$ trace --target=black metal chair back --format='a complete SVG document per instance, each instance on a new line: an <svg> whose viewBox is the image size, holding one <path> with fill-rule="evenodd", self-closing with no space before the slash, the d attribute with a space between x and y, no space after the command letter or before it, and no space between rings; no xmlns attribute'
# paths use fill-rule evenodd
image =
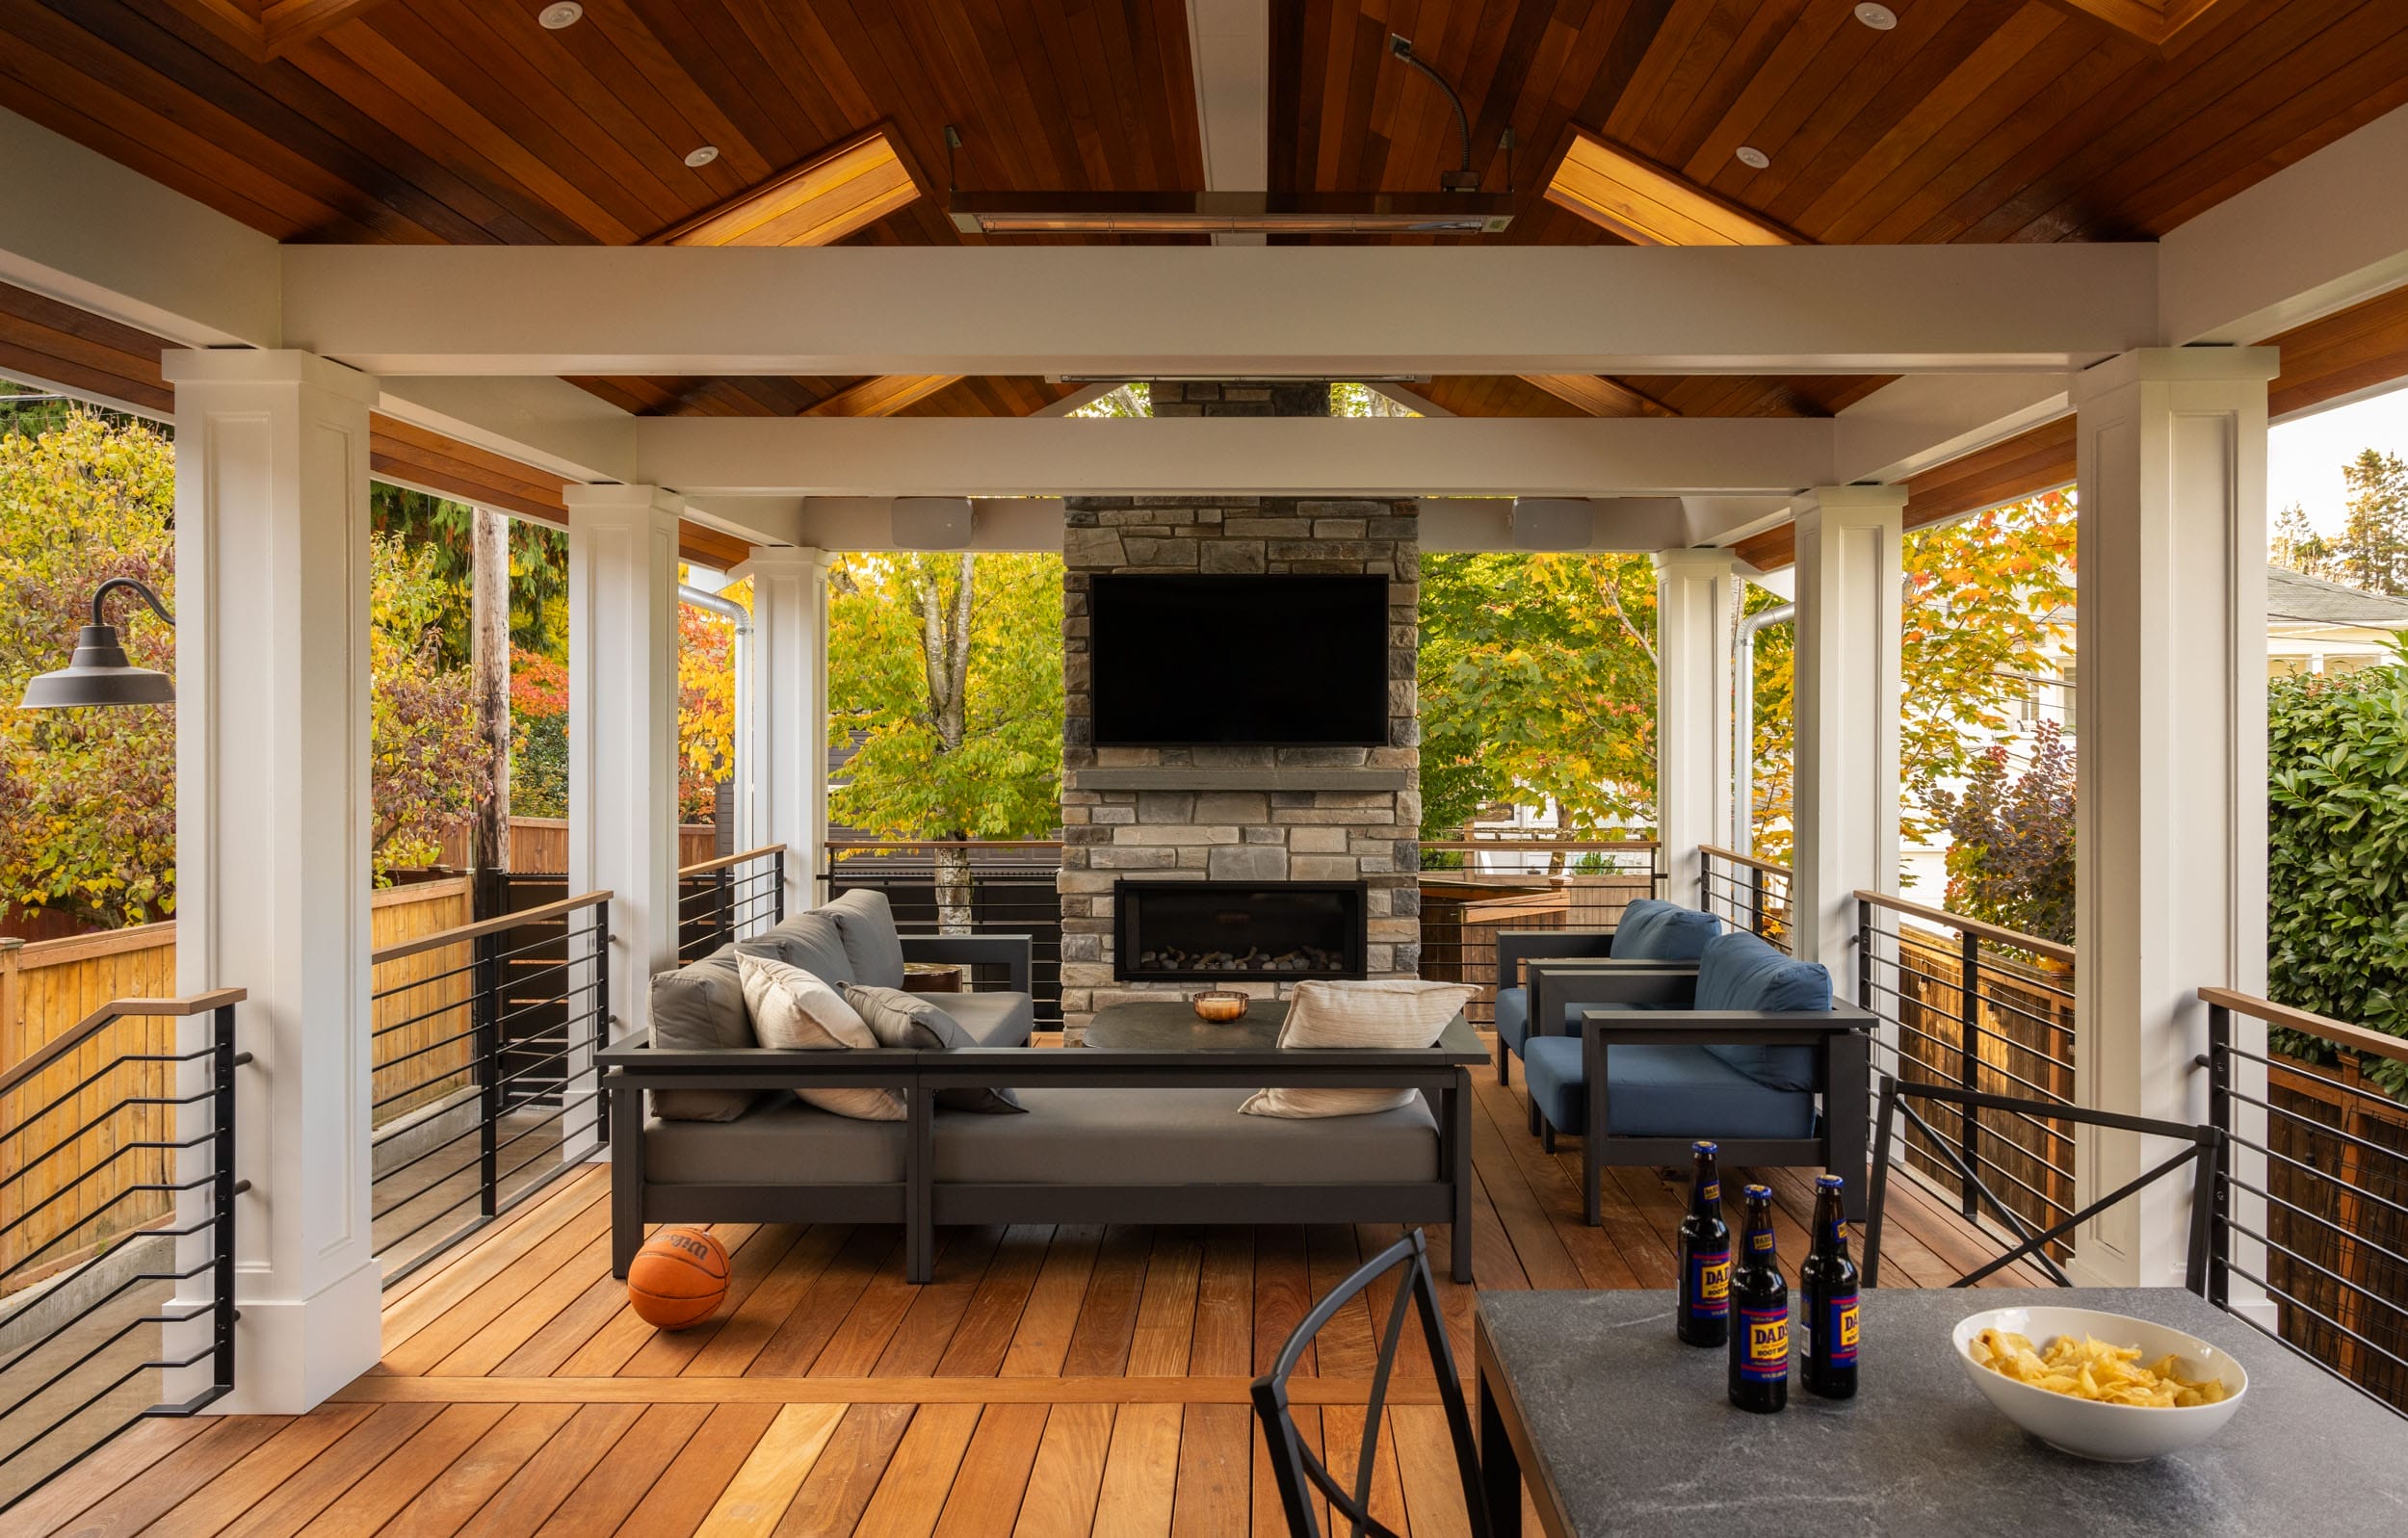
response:
<svg viewBox="0 0 2408 1538"><path fill-rule="evenodd" d="M1408 1308L1418 1313L1447 1421L1473 1538L1492 1538L1480 1488L1478 1449L1461 1381L1450 1346L1422 1232L1417 1230L1368 1263L1317 1304L1284 1342L1269 1371L1255 1379L1250 1389L1292 1538L1322 1538L1313 1504L1318 1493L1352 1538L1400 1538L1371 1516L1369 1506L1383 1410ZM1288 1383L1307 1346L1337 1313L1385 1274L1402 1270L1387 1316L1364 1419L1363 1435L1351 1491L1341 1486L1316 1452L1305 1445L1294 1421Z"/></svg>
<svg viewBox="0 0 2408 1538"><path fill-rule="evenodd" d="M1863 1283L1869 1287L1879 1285L1880 1247L1894 1129L1900 1119L1925 1134L1930 1151L1952 1167L1960 1180L2018 1237L2018 1244L1948 1285L1968 1288L2019 1261L2029 1258L2058 1288L2074 1286L2047 1250L2090 1218L2188 1164L2195 1164L2186 1278L2187 1290L2206 1297L2215 1202L2227 1135L2212 1126L2162 1121L2037 1100L1998 1096L1943 1085L1905 1083L1885 1073L1877 1078L1876 1126L1868 1196ZM1984 1109L2017 1113L2038 1120L2100 1127L2162 1137L2186 1144L2178 1153L2048 1228L2037 1230L1997 1195L1947 1138L1915 1111L1909 1101L1935 1101L1963 1108L1969 1116Z"/></svg>

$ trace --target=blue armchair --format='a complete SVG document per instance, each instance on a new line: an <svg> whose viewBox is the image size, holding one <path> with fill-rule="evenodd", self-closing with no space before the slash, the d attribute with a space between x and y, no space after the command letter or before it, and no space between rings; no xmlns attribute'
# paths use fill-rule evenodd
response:
<svg viewBox="0 0 2408 1538"><path fill-rule="evenodd" d="M1592 1226L1600 1221L1600 1172L1605 1165L1677 1165L1695 1138L1717 1140L1726 1164L1815 1165L1846 1176L1849 1217L1861 1217L1869 1118L1871 1014L1832 1001L1829 975L1820 964L1792 960L1748 932L1734 932L1708 942L1694 971L1635 968L1549 970L1541 1002L1579 1013L1583 1028L1575 1034L1530 1037L1524 1051L1531 1108L1551 1149L1557 1131L1584 1134L1584 1214Z"/></svg>
<svg viewBox="0 0 2408 1538"><path fill-rule="evenodd" d="M1531 1030L1531 994L1535 983L1523 980L1524 964L1543 961L1561 966L1694 963L1706 943L1720 932L1720 922L1714 916L1653 898L1629 902L1612 930L1501 931L1497 944L1499 967L1495 1004L1499 1082L1510 1083L1510 1057L1522 1056ZM1540 1021L1536 1034L1572 1033L1579 1022L1569 1009L1556 1022L1551 1007Z"/></svg>

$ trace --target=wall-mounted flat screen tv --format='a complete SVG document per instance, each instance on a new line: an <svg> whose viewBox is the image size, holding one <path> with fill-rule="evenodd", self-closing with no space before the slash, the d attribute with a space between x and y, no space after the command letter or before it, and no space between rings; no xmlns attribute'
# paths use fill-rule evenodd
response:
<svg viewBox="0 0 2408 1538"><path fill-rule="evenodd" d="M1382 745L1388 739L1388 586L1385 577L1343 575L1217 576L1110 574L1094 578L1089 601L1093 739L1098 745Z"/></svg>

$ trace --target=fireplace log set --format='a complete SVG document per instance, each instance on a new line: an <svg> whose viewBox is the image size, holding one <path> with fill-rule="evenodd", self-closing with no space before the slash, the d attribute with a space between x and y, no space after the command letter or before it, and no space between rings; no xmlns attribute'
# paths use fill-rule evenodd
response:
<svg viewBox="0 0 2408 1538"><path fill-rule="evenodd" d="M1241 954L1223 951L1196 953L1174 948L1165 951L1148 950L1140 953L1138 964L1142 971L1190 972L1226 972L1236 974L1276 974L1335 971L1347 965L1342 951L1307 946L1272 954L1251 947Z"/></svg>

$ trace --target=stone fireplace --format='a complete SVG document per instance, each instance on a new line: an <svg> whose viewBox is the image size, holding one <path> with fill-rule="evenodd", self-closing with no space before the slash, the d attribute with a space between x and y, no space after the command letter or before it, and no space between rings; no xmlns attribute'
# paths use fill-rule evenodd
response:
<svg viewBox="0 0 2408 1538"><path fill-rule="evenodd" d="M1268 883L1120 880L1114 884L1114 969L1117 981L1285 982L1312 978L1364 978L1367 936L1364 883L1296 881Z"/></svg>
<svg viewBox="0 0 2408 1538"><path fill-rule="evenodd" d="M1073 1041L1096 1008L1120 1000L1181 995L1203 986L1231 987L1272 998L1302 977L1411 978L1419 972L1418 541L1417 504L1411 500L1262 497L1076 497L1065 500L1065 730L1061 872L1063 1015ZM1389 580L1387 743L1371 747L1101 747L1094 745L1088 599L1098 573L1380 575ZM1153 385L1156 415L1326 415L1326 387L1238 383ZM1322 931L1360 951L1333 964L1308 953L1311 968L1201 960L1229 947L1192 944L1196 938L1257 929L1274 943L1243 942L1267 960L1336 949L1324 940L1281 938L1281 927L1339 890L1360 899L1344 930ZM1192 885L1199 897L1184 905L1154 895L1169 884ZM1124 894L1140 898L1136 915L1119 913Z"/></svg>

